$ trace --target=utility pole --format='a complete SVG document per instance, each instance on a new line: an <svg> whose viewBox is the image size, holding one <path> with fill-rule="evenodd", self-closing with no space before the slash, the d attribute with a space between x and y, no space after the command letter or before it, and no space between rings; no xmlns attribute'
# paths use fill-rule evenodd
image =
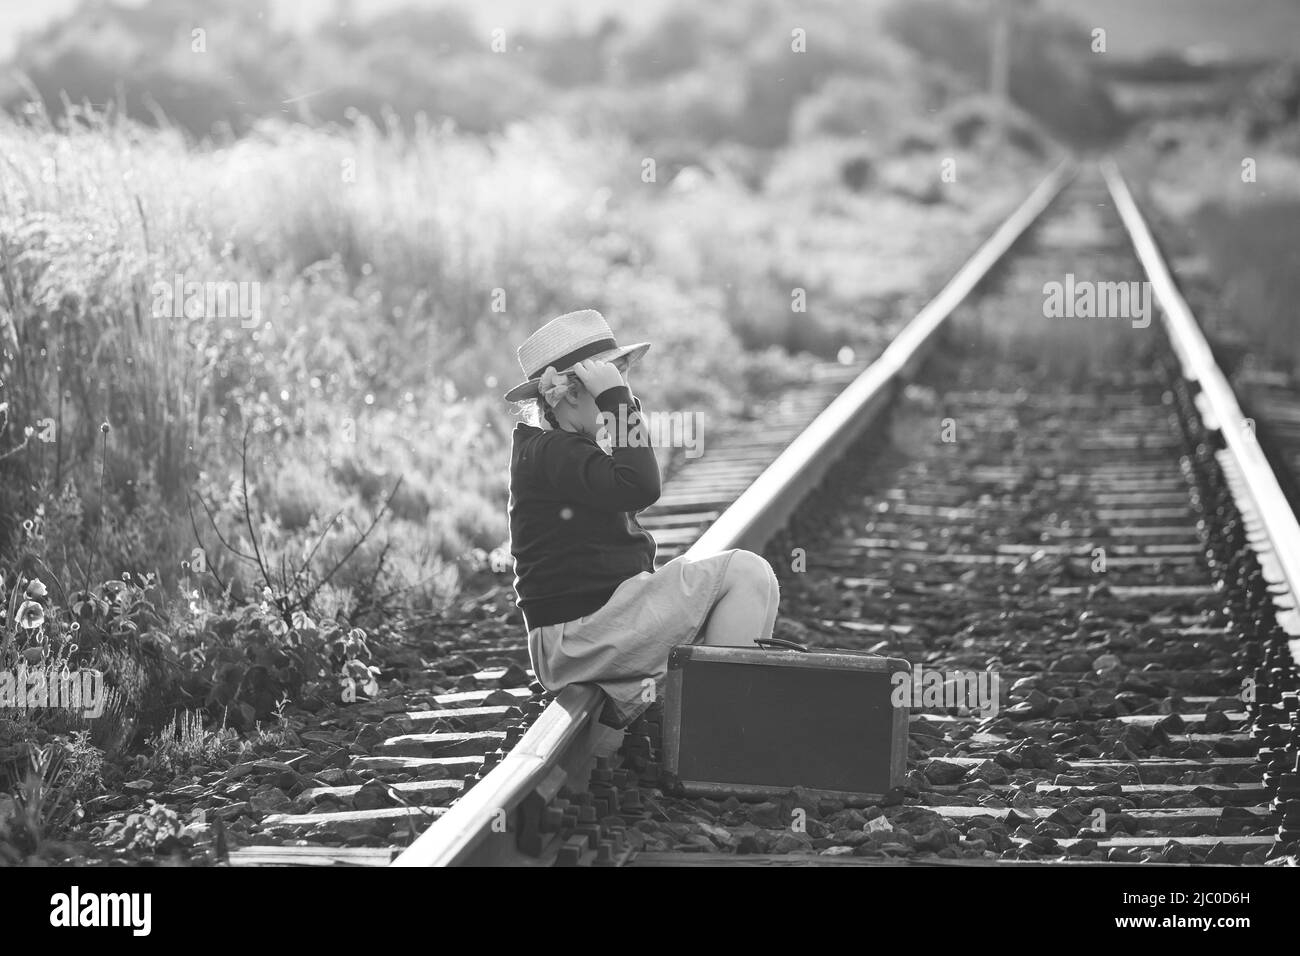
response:
<svg viewBox="0 0 1300 956"><path fill-rule="evenodd" d="M995 141L999 145L1005 141L1006 118L1009 104L1010 40L1011 25L1010 16L1010 0L990 0L993 6L992 16L990 20L990 93L993 99L996 116L995 125Z"/></svg>

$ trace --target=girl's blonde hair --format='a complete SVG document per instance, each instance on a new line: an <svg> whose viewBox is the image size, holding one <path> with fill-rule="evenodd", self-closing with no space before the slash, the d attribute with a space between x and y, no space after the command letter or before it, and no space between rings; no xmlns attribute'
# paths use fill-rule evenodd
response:
<svg viewBox="0 0 1300 956"><path fill-rule="evenodd" d="M560 426L550 405L540 396L531 399L527 399L516 404L517 411L526 423L536 427L552 430L558 430Z"/></svg>

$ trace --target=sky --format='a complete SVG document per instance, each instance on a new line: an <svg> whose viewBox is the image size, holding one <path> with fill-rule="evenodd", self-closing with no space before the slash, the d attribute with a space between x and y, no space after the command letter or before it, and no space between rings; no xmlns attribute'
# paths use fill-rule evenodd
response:
<svg viewBox="0 0 1300 956"><path fill-rule="evenodd" d="M1043 6L1060 11L1091 27L1105 27L1109 51L1120 57L1141 55L1163 49L1218 46L1232 56L1300 56L1300 0L1038 0ZM516 27L544 28L560 22L590 23L613 9L630 19L652 19L666 4L661 0L451 0L471 11L483 24ZM11 56L23 31L37 28L76 9L80 0L0 0L0 58ZM338 0L265 0L275 23L304 29L332 12ZM351 0L351 6L363 17L405 6L441 4L449 0ZM138 5L144 0L114 0L125 5ZM798 0L791 0L791 10L798 10Z"/></svg>

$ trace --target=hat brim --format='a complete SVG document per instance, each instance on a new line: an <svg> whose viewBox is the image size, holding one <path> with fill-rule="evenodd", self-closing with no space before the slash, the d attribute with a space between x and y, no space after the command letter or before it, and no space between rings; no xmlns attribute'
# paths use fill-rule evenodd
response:
<svg viewBox="0 0 1300 956"><path fill-rule="evenodd" d="M595 361L613 362L625 357L629 357L629 363L639 360L650 347L650 343L639 343L618 348L590 356L588 360ZM504 395L504 399L509 402L521 402L537 397L538 393L538 380L529 380L515 386ZM571 367L563 369L557 369L557 372L568 372Z"/></svg>

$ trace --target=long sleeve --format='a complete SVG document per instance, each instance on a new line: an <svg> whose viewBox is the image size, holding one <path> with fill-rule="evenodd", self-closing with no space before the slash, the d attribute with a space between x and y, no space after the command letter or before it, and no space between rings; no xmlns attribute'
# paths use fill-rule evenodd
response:
<svg viewBox="0 0 1300 956"><path fill-rule="evenodd" d="M551 433L538 450L538 465L553 488L594 508L611 511L638 511L654 503L660 496L660 475L654 452L636 402L625 385L604 390L594 401L605 418L612 445L612 453L607 455L592 438L561 431Z"/></svg>

